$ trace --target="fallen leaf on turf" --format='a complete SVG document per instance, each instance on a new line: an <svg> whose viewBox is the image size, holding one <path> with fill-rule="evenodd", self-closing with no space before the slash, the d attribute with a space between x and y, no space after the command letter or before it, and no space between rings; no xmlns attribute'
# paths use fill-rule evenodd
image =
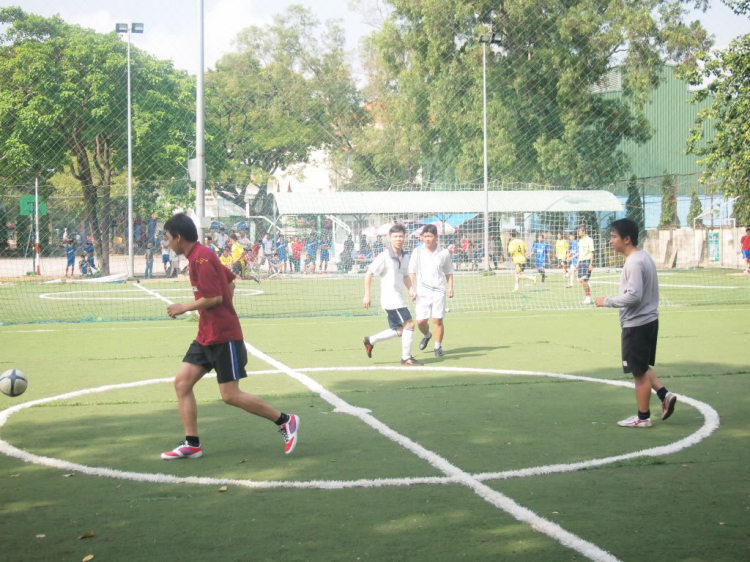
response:
<svg viewBox="0 0 750 562"><path fill-rule="evenodd" d="M62 476L66 478L73 477L74 475L73 473L69 473L67 474L63 474Z"/></svg>
<svg viewBox="0 0 750 562"><path fill-rule="evenodd" d="M85 539L95 537L94 532L90 531L89 531L78 537L78 539Z"/></svg>
<svg viewBox="0 0 750 562"><path fill-rule="evenodd" d="M15 478L20 477L20 474L12 474L11 473L10 478Z"/></svg>
<svg viewBox="0 0 750 562"><path fill-rule="evenodd" d="M554 514L559 514L559 512L555 511L551 512Z"/></svg>
<svg viewBox="0 0 750 562"><path fill-rule="evenodd" d="M243 460L239 461L240 464L243 463L247 462L246 461L246 459L241 459Z"/></svg>
<svg viewBox="0 0 750 562"><path fill-rule="evenodd" d="M725 525L725 523L723 522L719 522L719 525Z"/></svg>
<svg viewBox="0 0 750 562"><path fill-rule="evenodd" d="M37 533L36 538L46 538L46 535L44 534L38 534Z"/></svg>
<svg viewBox="0 0 750 562"><path fill-rule="evenodd" d="M227 491L228 487L227 486L223 486L219 488L219 492L223 492Z"/></svg>
<svg viewBox="0 0 750 562"><path fill-rule="evenodd" d="M94 559L94 555L93 554L89 554L91 555L88 555L82 559L82 562L89 562Z"/></svg>

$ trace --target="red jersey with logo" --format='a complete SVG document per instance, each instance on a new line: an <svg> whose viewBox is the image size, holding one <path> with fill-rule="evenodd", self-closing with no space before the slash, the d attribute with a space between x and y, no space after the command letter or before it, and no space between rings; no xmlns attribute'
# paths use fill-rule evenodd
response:
<svg viewBox="0 0 750 562"><path fill-rule="evenodd" d="M230 270L222 265L214 251L200 243L196 243L187 255L189 263L189 276L196 301L203 297L209 298L222 296L222 302L214 307L200 311L198 334L195 340L202 345L207 345L242 340L243 336L239 320L232 303L232 297L229 285L236 277Z"/></svg>
<svg viewBox="0 0 750 562"><path fill-rule="evenodd" d="M750 236L746 235L741 237L741 246L742 250L746 251L750 251Z"/></svg>

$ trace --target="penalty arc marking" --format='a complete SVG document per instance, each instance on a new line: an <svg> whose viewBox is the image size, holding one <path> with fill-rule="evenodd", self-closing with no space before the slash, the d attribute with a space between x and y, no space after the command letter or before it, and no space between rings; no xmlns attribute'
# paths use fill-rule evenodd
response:
<svg viewBox="0 0 750 562"><path fill-rule="evenodd" d="M402 367L329 367L292 370L282 364L284 368L250 373L257 375L293 371L297 379L334 406L334 412L350 414L361 419L393 441L413 452L443 472L444 477L429 477L312 481L260 481L224 478L194 477L179 477L167 474L135 472L89 466L28 453L0 439L0 452L27 462L96 476L155 483L211 485L232 485L249 488L343 489L367 487L403 486L441 484L464 484L487 501L592 560L617 561L614 556L515 503L505 496L480 482L581 470L639 457L655 457L677 452L706 438L719 427L719 415L710 405L679 394L680 403L691 405L703 415L704 423L696 432L672 444L620 455L575 463L550 465L500 472L491 472L472 475L460 470L441 457L389 428L373 417L368 410L350 405L329 392L302 372L402 370ZM40 404L115 390L172 382L174 378L170 377L86 389L23 403L0 412L0 428L4 425L13 414ZM591 382L633 388L631 383L564 374L543 372L430 366L416 369L430 371L532 376ZM266 355L248 345L250 352L261 357ZM271 365L277 362L269 357Z"/></svg>

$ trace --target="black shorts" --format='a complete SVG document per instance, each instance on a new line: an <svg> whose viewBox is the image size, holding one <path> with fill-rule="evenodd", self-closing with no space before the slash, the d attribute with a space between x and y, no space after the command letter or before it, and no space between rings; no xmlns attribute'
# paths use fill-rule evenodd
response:
<svg viewBox="0 0 750 562"><path fill-rule="evenodd" d="M398 308L400 309L386 310L388 317L389 324L390 328L395 329L402 326L407 320L411 320L412 318L408 308Z"/></svg>
<svg viewBox="0 0 750 562"><path fill-rule="evenodd" d="M247 377L245 367L247 363L247 353L244 341L240 340L204 346L194 340L182 361L203 367L209 372L215 368L217 375L217 380L220 384L235 381Z"/></svg>
<svg viewBox="0 0 750 562"><path fill-rule="evenodd" d="M643 374L650 368L648 367L655 365L658 331L658 319L642 326L623 328L621 338L622 360L623 369L624 373L632 373Z"/></svg>

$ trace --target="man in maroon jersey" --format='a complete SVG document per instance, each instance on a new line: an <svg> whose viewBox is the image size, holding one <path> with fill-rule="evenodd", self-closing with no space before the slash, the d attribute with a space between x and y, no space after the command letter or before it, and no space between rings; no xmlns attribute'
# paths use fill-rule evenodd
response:
<svg viewBox="0 0 750 562"><path fill-rule="evenodd" d="M197 227L186 214L177 214L167 221L164 227L170 248L176 253L187 257L189 264L189 276L196 300L188 303L172 304L167 309L167 314L173 318L188 311L200 311L198 334L184 357L182 365L175 379L175 386L180 414L185 431L185 439L174 450L163 453L161 457L165 460L202 457L202 449L198 435L197 406L193 388L198 381L212 369L216 370L221 396L224 402L275 422L285 441L285 453L290 454L296 446L299 417L278 411L259 398L239 390L239 379L246 377L245 366L248 360L241 327L232 302L236 275L222 265L214 251L198 242Z"/></svg>

